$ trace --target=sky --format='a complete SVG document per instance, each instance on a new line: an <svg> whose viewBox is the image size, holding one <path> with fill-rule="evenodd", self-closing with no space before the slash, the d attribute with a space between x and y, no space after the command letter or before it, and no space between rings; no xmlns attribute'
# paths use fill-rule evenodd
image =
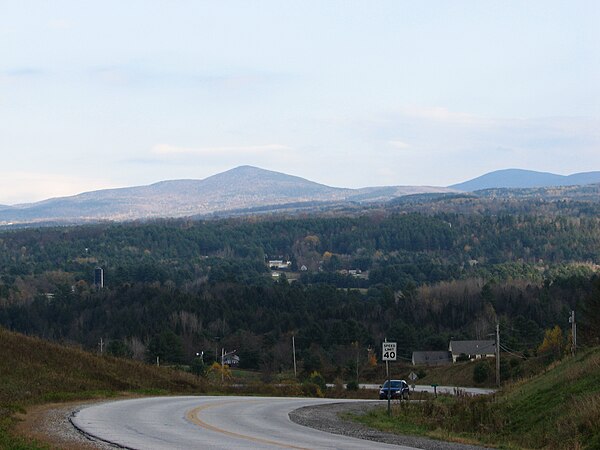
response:
<svg viewBox="0 0 600 450"><path fill-rule="evenodd" d="M600 1L517 0L265 1L138 0L68 1L0 0L0 204L17 204L104 188L143 185L170 179L201 179L241 165L251 165L303 177L329 186L356 187L387 185L451 185L497 169L518 168L566 174L600 169Z"/></svg>

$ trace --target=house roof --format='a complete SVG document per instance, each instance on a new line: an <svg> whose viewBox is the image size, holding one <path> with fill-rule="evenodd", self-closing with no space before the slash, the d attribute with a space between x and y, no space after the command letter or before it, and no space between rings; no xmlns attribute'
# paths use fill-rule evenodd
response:
<svg viewBox="0 0 600 450"><path fill-rule="evenodd" d="M451 353L448 351L415 351L412 355L412 359L414 364L428 364L446 362L451 362Z"/></svg>
<svg viewBox="0 0 600 450"><path fill-rule="evenodd" d="M450 341L449 350L454 355L466 354L467 355L476 355L493 354L496 350L495 341L491 340L466 340L464 341Z"/></svg>
<svg viewBox="0 0 600 450"><path fill-rule="evenodd" d="M240 360L240 357L237 355L228 355L224 357L223 360L224 363L229 365L238 364Z"/></svg>

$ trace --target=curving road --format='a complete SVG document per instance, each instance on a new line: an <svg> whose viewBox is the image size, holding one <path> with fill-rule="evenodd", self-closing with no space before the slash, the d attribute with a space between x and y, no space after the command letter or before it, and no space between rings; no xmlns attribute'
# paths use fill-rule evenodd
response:
<svg viewBox="0 0 600 450"><path fill-rule="evenodd" d="M89 436L118 445L123 448L142 449L309 449L399 449L409 450L414 448L380 443L335 435L301 426L290 421L288 415L292 410L306 406L328 403L338 403L344 400L255 397L189 397L159 397L117 401L91 406L76 412L71 420L75 426Z"/></svg>

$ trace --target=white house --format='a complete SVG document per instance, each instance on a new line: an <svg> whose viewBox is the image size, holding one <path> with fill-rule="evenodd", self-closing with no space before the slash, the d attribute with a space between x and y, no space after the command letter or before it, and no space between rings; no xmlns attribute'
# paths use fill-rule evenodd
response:
<svg viewBox="0 0 600 450"><path fill-rule="evenodd" d="M464 355L470 360L483 358L484 357L495 357L496 348L495 341L491 340L466 340L464 341L450 341L449 347L449 351L452 355L453 362L456 362L459 356Z"/></svg>

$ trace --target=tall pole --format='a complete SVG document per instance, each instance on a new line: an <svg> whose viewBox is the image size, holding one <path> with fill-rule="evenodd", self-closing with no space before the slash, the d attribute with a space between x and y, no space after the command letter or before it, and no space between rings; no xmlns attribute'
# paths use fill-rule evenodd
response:
<svg viewBox="0 0 600 450"><path fill-rule="evenodd" d="M357 386L359 383L359 357L360 349L358 341L356 343L357 352L356 355L356 380Z"/></svg>
<svg viewBox="0 0 600 450"><path fill-rule="evenodd" d="M387 382L387 412L388 416L391 416L391 383L389 369L389 361L386 360L386 364Z"/></svg>
<svg viewBox="0 0 600 450"><path fill-rule="evenodd" d="M572 356L575 356L576 352L577 340L576 333L576 327L575 312L576 311L572 310L569 319L570 324L571 322L571 331L572 337L571 350Z"/></svg>
<svg viewBox="0 0 600 450"><path fill-rule="evenodd" d="M292 338L293 354L294 376L297 378L297 373L296 356L295 341L295 337L293 334Z"/></svg>
<svg viewBox="0 0 600 450"><path fill-rule="evenodd" d="M221 357L221 378L222 384L224 381L224 349L222 346Z"/></svg>
<svg viewBox="0 0 600 450"><path fill-rule="evenodd" d="M387 383L387 412L388 416L391 416L391 379L389 369L389 362L386 358L386 363ZM385 342L387 342L387 338L385 338Z"/></svg>
<svg viewBox="0 0 600 450"><path fill-rule="evenodd" d="M496 383L499 388L500 385L500 339L499 322L497 322L496 327Z"/></svg>
<svg viewBox="0 0 600 450"><path fill-rule="evenodd" d="M574 355L576 354L577 346L577 328L575 318L575 311L573 311L573 349Z"/></svg>

